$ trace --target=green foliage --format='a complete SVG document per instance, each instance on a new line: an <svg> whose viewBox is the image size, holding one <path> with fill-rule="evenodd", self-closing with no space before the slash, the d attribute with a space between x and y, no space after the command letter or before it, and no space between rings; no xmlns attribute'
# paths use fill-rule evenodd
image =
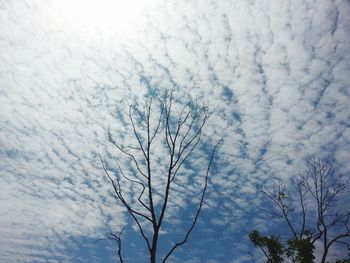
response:
<svg viewBox="0 0 350 263"><path fill-rule="evenodd" d="M249 232L249 238L254 245L257 246L261 245L263 242L259 232L257 230L253 230L250 234Z"/></svg>
<svg viewBox="0 0 350 263"><path fill-rule="evenodd" d="M349 247L350 235L350 208L342 198L346 198L350 189L350 183L340 174L336 172L333 158L314 158L306 161L306 168L304 172L300 173L298 177L291 178L289 185L285 185L281 180L272 180L273 184L266 184L260 191L270 203L270 207L264 205L264 207L257 206L262 212L276 218L280 218L285 224L289 232L289 236L281 242L273 236L261 236L258 231L253 231L249 236L254 245L259 247L269 261L274 259L273 255L290 259L294 263L311 263L315 261L314 252L315 248L314 245L317 241L321 245L318 251L321 263L326 263L331 248L336 244ZM339 259L335 263L350 263L350 255L347 258Z"/></svg>
<svg viewBox="0 0 350 263"><path fill-rule="evenodd" d="M315 258L313 254L314 248L315 248L311 241L311 237L308 237L300 239L293 238L287 241L288 246L286 252L287 257L291 257L294 263L312 263Z"/></svg>
<svg viewBox="0 0 350 263"><path fill-rule="evenodd" d="M282 253L283 255L283 248L279 239L280 238L275 236L271 236L269 237L265 237L265 241L266 247L267 247L270 254L270 259L267 261L270 263L276 263L283 262Z"/></svg>
<svg viewBox="0 0 350 263"><path fill-rule="evenodd" d="M283 192L285 191L280 191L278 197L281 201L282 199L282 201L287 199L287 197L285 193Z"/></svg>
<svg viewBox="0 0 350 263"><path fill-rule="evenodd" d="M293 263L313 263L315 258L313 254L314 250L314 246L311 241L311 236L306 230L304 237L300 239L292 238L287 241L285 245L283 245L278 236L264 236L260 234L258 230L253 230L255 231L250 232L249 237L252 243L256 246L260 248L267 258L267 263L278 263L283 262L284 258L283 259L283 255L292 259ZM340 261L336 263L350 263L347 261Z"/></svg>
<svg viewBox="0 0 350 263"><path fill-rule="evenodd" d="M280 240L278 236L261 236L259 232L256 229L249 234L250 241L251 240L255 246L259 246L267 257L267 263L279 263L283 262L283 257L282 259L283 251L283 247Z"/></svg>

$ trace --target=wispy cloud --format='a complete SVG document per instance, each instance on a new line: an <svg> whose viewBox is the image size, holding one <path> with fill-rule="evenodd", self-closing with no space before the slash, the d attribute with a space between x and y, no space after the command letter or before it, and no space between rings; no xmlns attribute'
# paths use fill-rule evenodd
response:
<svg viewBox="0 0 350 263"><path fill-rule="evenodd" d="M155 8L145 12L132 36L124 36L101 28L79 24L54 1L3 1L0 5L0 103L1 107L0 142L0 261L40 262L50 258L68 262L72 260L64 245L72 238L86 237L97 238L107 229L119 229L126 221L121 208L115 203L110 186L103 175L96 151L106 149L106 128L121 129L123 124L117 111L124 98L141 97L155 87L161 90L175 86L184 94L205 100L218 109L216 114L208 123L206 135L216 138L224 134L224 139L210 184L204 212L192 241L193 249L181 250L177 256L186 262L200 262L212 260L219 262L245 262L248 251L245 235L252 222L259 222L249 204L256 196L255 189L271 176L290 177L302 168L304 158L314 154L327 153L333 154L342 171L349 172L350 114L349 44L350 6L347 1L204 1L158 1ZM172 216L179 207L194 205L185 197L181 197L181 186L175 192ZM189 180L195 172L189 168L181 180L189 188L202 182ZM220 242L220 248L211 251L207 246ZM123 140L128 141L130 134L123 134Z"/></svg>

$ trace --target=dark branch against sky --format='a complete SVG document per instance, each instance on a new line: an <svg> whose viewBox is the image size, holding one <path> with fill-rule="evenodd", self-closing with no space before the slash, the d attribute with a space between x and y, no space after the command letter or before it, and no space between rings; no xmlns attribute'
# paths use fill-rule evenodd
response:
<svg viewBox="0 0 350 263"><path fill-rule="evenodd" d="M134 0L118 6L117 2L102 0L97 5L92 0L83 5L83 1L23 0L19 1L1 0L0 5L0 126L0 262L38 262L52 259L69 262L109 262L116 250L114 244L91 243L111 231L118 233L128 221L124 209L115 203L111 188L105 177L97 154L107 148L106 128L119 132L126 122L118 108L126 99L142 98L155 90L176 89L181 95L207 102L218 111L208 120L204 135L215 141L224 133L224 140L220 149L220 157L213 166L214 171L208 182L208 187L201 217L191 237L191 250L178 250L174 262L249 262L250 245L247 234L251 225L264 227L251 204L257 197L257 191L269 178L280 177L285 180L298 173L304 166L304 159L316 155L333 155L340 173L349 175L350 109L350 43L350 3L344 0L236 1L157 1L145 4ZM132 262L143 262L143 250L135 251L141 242L130 225L122 233L131 239L123 253L134 251ZM193 178L196 172L189 164L181 182L191 190L203 182ZM170 210L183 207L191 208L199 203L191 197L181 199L179 194L174 200L176 204ZM124 142L129 140L130 134L122 133L119 138ZM187 225L174 220L173 225L186 229ZM181 217L190 219L190 214L185 212ZM202 158L195 163L201 166Z"/></svg>

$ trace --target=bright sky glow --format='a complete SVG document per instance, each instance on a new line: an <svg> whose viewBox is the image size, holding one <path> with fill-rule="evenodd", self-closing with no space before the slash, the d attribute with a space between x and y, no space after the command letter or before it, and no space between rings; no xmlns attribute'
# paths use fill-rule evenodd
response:
<svg viewBox="0 0 350 263"><path fill-rule="evenodd" d="M102 32L112 30L122 32L127 32L135 28L136 21L142 14L146 7L150 5L150 0L130 0L126 1L120 0L76 0L72 1L64 0L59 2L58 4L63 10L63 12L67 14L72 20L80 26L92 27L97 29Z"/></svg>
<svg viewBox="0 0 350 263"><path fill-rule="evenodd" d="M350 176L350 1L298 0L273 1L209 0L0 0L0 212L0 262L75 262L115 262L115 243L94 242L110 231L118 232L126 225L123 239L125 263L144 263L147 248L128 215L112 194L113 190L103 171L97 151L103 156L112 156L127 167L128 159L118 160L115 149L107 146L106 130L111 129L121 144L129 145L134 138L118 109L124 99L142 98L144 94L153 94L154 90L178 87L180 101L187 96L208 102L216 111L206 124L202 138L211 141L199 149L206 152L220 137L224 138L210 177L202 213L187 245L177 252L171 262L251 263L252 246L247 236L253 227L261 231L268 228L273 235L286 228L276 220L263 218L251 204L260 198L257 191L274 176L286 181L304 169L304 159L314 156L333 155L340 173ZM176 183L161 239L160 255L168 250L170 242L179 241L188 227L194 210L199 206L198 186L202 187L203 181L194 167L206 167L207 155L198 153ZM122 189L130 200L137 197L133 187ZM328 261L333 262L347 251L334 251ZM350 202L344 199L344 209ZM174 229L175 239L169 237Z"/></svg>

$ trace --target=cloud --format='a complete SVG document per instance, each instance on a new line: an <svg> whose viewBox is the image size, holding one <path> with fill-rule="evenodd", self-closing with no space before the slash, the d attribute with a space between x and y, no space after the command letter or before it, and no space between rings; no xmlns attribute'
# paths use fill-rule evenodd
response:
<svg viewBox="0 0 350 263"><path fill-rule="evenodd" d="M126 223L126 218L113 198L110 186L104 177L95 150L104 151L106 143L105 128L120 130L122 123L117 109L125 98L141 97L149 92L151 86L161 90L175 86L181 94L205 100L218 109L217 114L208 122L206 135L217 138L224 134L224 141L211 178L204 213L192 242L193 254L187 250L180 251L178 257L184 260L213 260L245 262L248 251L246 244L234 251L256 217L249 203L255 196L255 188L272 176L290 177L302 168L304 159L314 154L329 153L334 155L343 172L350 171L348 151L350 139L349 18L350 5L345 1L287 1L281 2L257 1L158 1L142 15L132 34L125 36L107 28L88 26L78 23L60 6L52 1L3 1L0 5L0 84L1 88L0 163L0 210L5 211L0 218L0 261L34 262L46 259L71 260L64 244L72 238L88 237L96 238L107 229L118 229ZM223 244L219 254L214 251L206 253L202 248L215 243L208 234L199 234L211 229L217 232L216 240L232 240ZM184 206L192 207L179 186L176 190L171 215ZM190 166L180 180L191 189L202 182L189 179L195 173ZM202 235L208 239L207 246L200 241ZM123 134L123 140L128 141L130 134Z"/></svg>

